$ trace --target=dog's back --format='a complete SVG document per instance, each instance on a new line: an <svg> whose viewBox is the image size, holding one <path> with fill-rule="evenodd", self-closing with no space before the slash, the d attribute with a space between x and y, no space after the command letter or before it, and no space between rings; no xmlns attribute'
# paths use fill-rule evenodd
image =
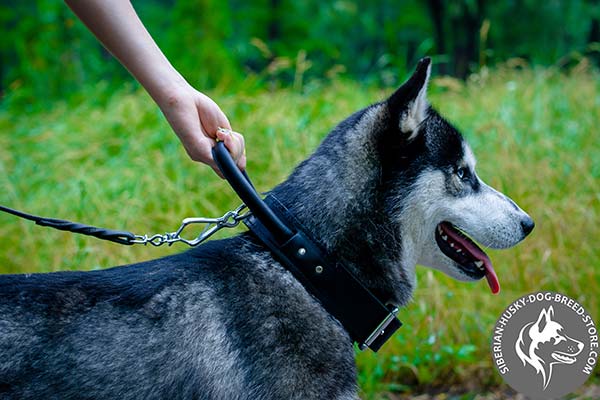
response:
<svg viewBox="0 0 600 400"><path fill-rule="evenodd" d="M354 390L355 371L351 343L343 330L302 287L299 283L247 235L223 241L214 241L186 253L144 263L100 271L4 276L0 280L0 398L19 399L117 398L122 399L182 398L189 399L344 398L344 391Z"/></svg>

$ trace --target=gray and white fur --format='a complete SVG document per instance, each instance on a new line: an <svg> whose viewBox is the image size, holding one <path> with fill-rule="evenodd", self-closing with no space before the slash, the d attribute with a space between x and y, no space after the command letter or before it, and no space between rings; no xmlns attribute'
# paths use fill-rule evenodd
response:
<svg viewBox="0 0 600 400"><path fill-rule="evenodd" d="M184 253L147 262L99 271L0 276L0 399L342 399L358 399L353 345L347 333L253 235L245 233L229 239L212 241ZM435 239L436 226L445 220L487 247L512 247L529 233L534 222L509 199L483 183L475 174L473 154L459 132L430 107L425 96L431 61L423 59L410 79L388 99L359 111L337 125L313 155L299 165L287 180L272 191L325 247L330 254L343 261L382 302L406 305L415 286L415 264L424 264L463 280L481 279L442 252Z"/></svg>

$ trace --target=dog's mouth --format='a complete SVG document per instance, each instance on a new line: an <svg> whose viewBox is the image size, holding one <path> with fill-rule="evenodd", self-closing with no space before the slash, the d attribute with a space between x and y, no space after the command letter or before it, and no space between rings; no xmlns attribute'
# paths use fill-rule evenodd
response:
<svg viewBox="0 0 600 400"><path fill-rule="evenodd" d="M576 362L576 359L562 352L553 352L551 355L555 360L565 364L572 364Z"/></svg>
<svg viewBox="0 0 600 400"><path fill-rule="evenodd" d="M435 235L436 241L441 251L452 260L456 262L464 274L473 279L479 280L485 276L493 294L497 294L500 290L499 280L493 268L491 261L485 252L479 246L456 227L450 223L445 221L437 225Z"/></svg>

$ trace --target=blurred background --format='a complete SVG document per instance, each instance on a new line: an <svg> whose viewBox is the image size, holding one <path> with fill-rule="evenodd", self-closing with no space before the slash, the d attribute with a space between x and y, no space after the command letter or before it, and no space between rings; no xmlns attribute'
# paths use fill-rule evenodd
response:
<svg viewBox="0 0 600 400"><path fill-rule="evenodd" d="M162 49L187 79L202 87L238 84L252 77L258 85L300 86L313 81L324 81L341 75L361 82L395 86L403 79L403 72L412 67L418 59L427 54L436 56L436 67L439 73L463 79L481 68L516 58L520 64L569 67L586 56L597 64L600 59L600 3L596 0L549 1L515 0L496 2L483 0L373 1L317 1L261 0L247 1L193 0L175 1L145 0L133 2L142 19ZM49 97L64 96L80 89L82 85L101 80L117 85L128 79L127 73L102 47L63 3L50 0L22 1L1 0L0 20L4 31L0 40L0 78L3 94L17 88L27 88L31 95Z"/></svg>
<svg viewBox="0 0 600 400"><path fill-rule="evenodd" d="M600 287L599 217L600 213L600 80L600 1L468 0L295 1L285 0L239 1L194 0L176 1L145 0L132 2L144 23L171 62L197 89L205 92L221 106L237 130L245 134L248 150L248 171L259 189L266 190L284 179L296 164L313 152L327 132L352 112L387 97L410 73L420 57L432 56L435 74L429 91L432 104L462 130L479 157L478 172L488 183L512 197L536 219L536 229L525 242L510 250L490 251L504 291L493 297L484 283L459 283L441 274L418 267L419 286L411 304L399 313L405 327L377 354L357 354L363 399L437 398L442 399L502 399L516 396L494 370L489 350L492 327L502 310L518 297L537 290L560 291L586 306L598 324ZM186 216L219 216L239 203L232 192L209 168L191 162L152 100L61 1L0 1L0 204L38 214L142 233L173 231ZM130 248L42 228L0 214L0 273L45 272L74 269L96 269L144 260L183 250L182 246L169 248ZM598 367L593 378L572 397L600 399Z"/></svg>

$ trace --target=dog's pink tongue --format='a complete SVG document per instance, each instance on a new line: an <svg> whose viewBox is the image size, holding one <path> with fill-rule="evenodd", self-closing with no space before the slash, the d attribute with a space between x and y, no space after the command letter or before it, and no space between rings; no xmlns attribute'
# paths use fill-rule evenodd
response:
<svg viewBox="0 0 600 400"><path fill-rule="evenodd" d="M447 235L451 237L453 241L458 242L464 250L468 252L475 259L483 263L485 270L485 275L489 286L493 294L498 294L500 290L500 286L498 278L495 272L490 259L484 251L471 240L462 234L450 224L443 222L440 226Z"/></svg>
<svg viewBox="0 0 600 400"><path fill-rule="evenodd" d="M500 286L498 278L493 267L490 259L487 256L484 261L484 265L486 273L486 278L489 286L493 294L498 294L500 291Z"/></svg>
<svg viewBox="0 0 600 400"><path fill-rule="evenodd" d="M490 259L484 251L475 246L468 246L473 256L482 261L485 269L485 275L489 286L493 294L498 294L500 290L500 286L498 278L493 267Z"/></svg>
<svg viewBox="0 0 600 400"><path fill-rule="evenodd" d="M470 252L473 257L483 262L484 267L488 284L493 294L498 294L500 290L500 286L498 278L493 267L490 259L485 252L472 242L467 240L461 240L461 244ZM460 240L460 236L456 236Z"/></svg>

